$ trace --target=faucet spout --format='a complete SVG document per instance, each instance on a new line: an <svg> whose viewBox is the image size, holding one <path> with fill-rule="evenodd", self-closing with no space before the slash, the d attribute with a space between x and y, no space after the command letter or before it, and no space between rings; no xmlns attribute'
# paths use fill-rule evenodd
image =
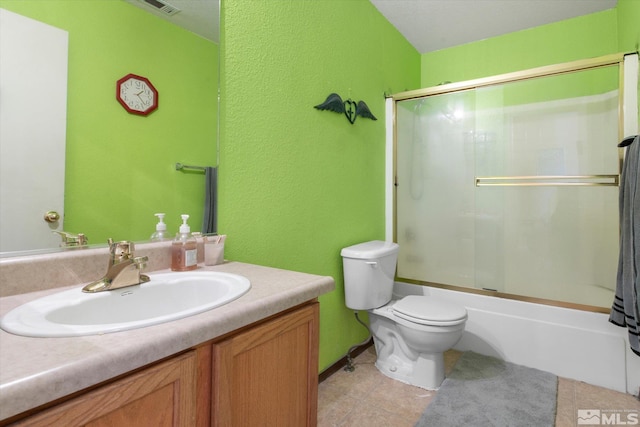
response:
<svg viewBox="0 0 640 427"><path fill-rule="evenodd" d="M140 270L145 267L149 257L143 256L145 257L138 257L127 260L115 265L106 275L111 278L111 289L115 289L128 286L136 285L149 280L148 276L140 274ZM120 267L123 263L125 266Z"/></svg>
<svg viewBox="0 0 640 427"><path fill-rule="evenodd" d="M149 281L149 277L140 273L141 269L145 267L148 260L147 256L137 257L133 257L133 253L134 243L129 241L115 243L109 238L111 256L107 272L104 277L87 285L83 288L83 292L93 293L121 288L135 285Z"/></svg>

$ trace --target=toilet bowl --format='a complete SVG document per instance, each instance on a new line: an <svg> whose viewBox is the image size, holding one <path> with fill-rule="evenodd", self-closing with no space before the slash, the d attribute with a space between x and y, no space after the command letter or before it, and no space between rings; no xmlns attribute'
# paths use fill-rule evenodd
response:
<svg viewBox="0 0 640 427"><path fill-rule="evenodd" d="M382 307L369 311L370 326L377 354L376 367L384 374L394 379L426 389L438 389L444 379L444 352L452 348L462 337L467 317L464 307L423 296L409 296L393 301ZM418 317L410 319L406 314L398 311L398 307L402 308L407 301L419 308L422 314ZM432 308L438 315L428 316Z"/></svg>
<svg viewBox="0 0 640 427"><path fill-rule="evenodd" d="M454 346L462 337L467 316L466 308L426 296L411 295L397 300L392 300L393 283L399 246L392 242L372 241L344 248L341 252L343 259L345 282L345 299L347 307L357 310L368 310L371 329L377 356L375 365L382 373L394 379L426 389L437 389L444 379L444 368L443 353Z"/></svg>

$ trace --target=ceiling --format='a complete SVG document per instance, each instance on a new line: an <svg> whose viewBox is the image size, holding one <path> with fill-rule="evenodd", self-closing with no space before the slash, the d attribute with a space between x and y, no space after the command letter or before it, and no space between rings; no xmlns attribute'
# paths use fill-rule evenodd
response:
<svg viewBox="0 0 640 427"><path fill-rule="evenodd" d="M219 0L155 0L156 4L160 3L167 4L179 10L179 12L172 15L169 15L149 5L143 0L124 0L124 1L149 12L161 18L173 23L206 39L219 43Z"/></svg>
<svg viewBox="0 0 640 427"><path fill-rule="evenodd" d="M387 18L420 53L424 53L559 21L616 7L618 0L370 0L373 5ZM217 43L219 42L219 0L159 0L182 10L171 17L156 10L141 0L124 0Z"/></svg>
<svg viewBox="0 0 640 427"><path fill-rule="evenodd" d="M617 5L617 0L370 0L374 5L404 36L420 53L425 53L542 25L613 8Z"/></svg>

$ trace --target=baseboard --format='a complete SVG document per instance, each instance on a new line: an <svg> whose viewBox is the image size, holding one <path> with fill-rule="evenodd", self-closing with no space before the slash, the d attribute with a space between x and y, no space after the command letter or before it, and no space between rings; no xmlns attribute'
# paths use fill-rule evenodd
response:
<svg viewBox="0 0 640 427"><path fill-rule="evenodd" d="M319 374L319 378L318 382L321 383L335 373L347 365L347 357L346 355L328 367ZM354 358L361 354L367 349L373 345L373 340L369 339L366 343L358 347L351 353L351 357Z"/></svg>

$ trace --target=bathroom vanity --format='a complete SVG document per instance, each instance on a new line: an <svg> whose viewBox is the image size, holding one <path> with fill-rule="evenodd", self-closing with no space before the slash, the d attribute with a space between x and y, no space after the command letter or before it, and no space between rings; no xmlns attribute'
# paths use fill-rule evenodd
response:
<svg viewBox="0 0 640 427"><path fill-rule="evenodd" d="M158 325L109 334L64 338L30 338L0 332L0 425L92 425L206 426L251 425L316 425L317 404L319 295L334 290L333 278L233 262L224 264L203 269L239 274L251 280L251 290L237 300L200 314ZM23 303L62 289L49 289L0 298L0 315ZM6 259L0 261L3 283L7 277Z"/></svg>

